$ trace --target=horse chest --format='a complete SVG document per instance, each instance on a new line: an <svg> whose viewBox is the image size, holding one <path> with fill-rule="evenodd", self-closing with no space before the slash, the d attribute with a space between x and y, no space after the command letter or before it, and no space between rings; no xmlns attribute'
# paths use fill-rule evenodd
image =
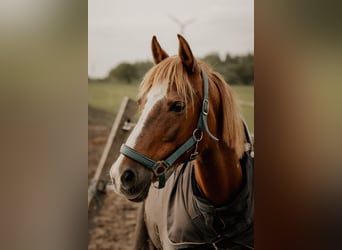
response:
<svg viewBox="0 0 342 250"><path fill-rule="evenodd" d="M144 213L144 219L150 240L151 240L156 248L160 249L164 249L163 244L165 236L165 226L166 228L165 217L164 207L165 201L165 194L163 194L163 190L156 190L152 187L151 187L148 198L145 200Z"/></svg>
<svg viewBox="0 0 342 250"><path fill-rule="evenodd" d="M174 234L177 234L176 238L185 234L188 232L193 232L192 221L191 216L189 217L187 197L188 188L183 185L183 179L188 177L186 172L184 177L183 169L182 171L177 170L169 179L166 186L162 189L157 189L153 187L150 188L148 197L145 202L145 211L144 216L146 226L150 239L157 248L168 249L175 249L174 244L178 243Z"/></svg>
<svg viewBox="0 0 342 250"><path fill-rule="evenodd" d="M203 231L208 236L215 237L216 233L213 229L207 228L208 229L199 228L195 221L200 221L201 217L194 202L190 178L191 175L190 166L186 169L184 167L176 171L174 175L169 179L166 186L162 189L156 189L152 186L145 204L144 219L149 236L154 245L159 249L176 249L187 242L206 243L203 240Z"/></svg>
<svg viewBox="0 0 342 250"><path fill-rule="evenodd" d="M243 242L252 242L253 236L253 195L248 190L251 183L248 184L235 203L226 207L216 208L194 198L193 187L191 179L192 173L191 166L183 166L176 170L170 178L163 189L150 188L148 197L145 202L144 207L144 218L149 237L157 249L178 249L186 247L192 247L197 244L202 245L212 241L220 234L215 226L217 220L224 223L224 235L228 237L238 239Z"/></svg>

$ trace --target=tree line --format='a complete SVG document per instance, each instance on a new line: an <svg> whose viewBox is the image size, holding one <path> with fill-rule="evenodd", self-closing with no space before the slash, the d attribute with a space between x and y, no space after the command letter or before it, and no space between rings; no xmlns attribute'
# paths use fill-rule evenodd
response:
<svg viewBox="0 0 342 250"><path fill-rule="evenodd" d="M202 60L210 65L216 71L220 73L229 84L239 84L250 85L254 84L254 54L249 54L237 56L232 56L228 53L223 61L217 53L211 53L200 59ZM150 61L138 61L140 62L130 63L125 62L120 64L116 67L111 70L108 75L103 81L117 81L129 83L140 82L145 74L154 64Z"/></svg>

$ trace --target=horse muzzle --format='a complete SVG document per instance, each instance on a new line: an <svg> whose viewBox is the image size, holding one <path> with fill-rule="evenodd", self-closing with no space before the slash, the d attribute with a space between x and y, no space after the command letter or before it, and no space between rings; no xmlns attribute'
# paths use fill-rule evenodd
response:
<svg viewBox="0 0 342 250"><path fill-rule="evenodd" d="M146 199L149 189L151 185L151 181L153 176L151 172L146 169L135 162L130 160L123 156L120 156L116 162L113 165L110 171L110 173L114 188L114 191L119 194L125 196L129 200L135 202L140 202Z"/></svg>

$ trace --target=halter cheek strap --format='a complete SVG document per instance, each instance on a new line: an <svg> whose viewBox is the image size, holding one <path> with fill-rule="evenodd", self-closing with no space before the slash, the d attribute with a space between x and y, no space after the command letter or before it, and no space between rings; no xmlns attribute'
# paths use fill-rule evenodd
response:
<svg viewBox="0 0 342 250"><path fill-rule="evenodd" d="M209 111L209 100L208 98L209 94L208 77L206 73L204 72L202 72L203 82L203 92L204 90L202 105L202 110L198 121L197 128L197 129L201 130L204 129L211 138L216 141L219 141L219 139L213 135L212 134L209 130L207 122L207 118Z"/></svg>
<svg viewBox="0 0 342 250"><path fill-rule="evenodd" d="M203 83L203 89L204 91L201 112L198 121L197 126L193 132L192 136L170 155L166 160L156 161L138 152L127 145L123 144L120 149L120 153L128 157L150 169L151 169L154 174L157 178L159 182L157 188L163 188L167 180L172 173L172 171L168 171L169 169L175 162L179 158L192 147L195 145L194 151L191 155L189 161L196 159L198 152L197 153L198 144L203 138L203 130L205 130L212 139L218 141L219 139L214 136L209 130L207 122L207 118L209 111L208 88L209 90L208 81L208 77L206 73L202 71Z"/></svg>

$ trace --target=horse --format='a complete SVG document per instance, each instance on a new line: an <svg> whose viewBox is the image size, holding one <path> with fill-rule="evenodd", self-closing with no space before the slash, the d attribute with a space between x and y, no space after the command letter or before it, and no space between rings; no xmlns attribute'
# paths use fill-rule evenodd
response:
<svg viewBox="0 0 342 250"><path fill-rule="evenodd" d="M243 119L233 92L222 76L205 63L194 57L189 44L182 35L178 35L179 45L178 55L170 57L160 45L156 37L152 38L152 52L154 65L146 74L141 83L138 98L140 116L135 127L120 150L120 155L111 167L110 174L115 192L134 202L141 202L136 229L135 249L253 249L254 215L253 168L254 160L248 129Z"/></svg>

